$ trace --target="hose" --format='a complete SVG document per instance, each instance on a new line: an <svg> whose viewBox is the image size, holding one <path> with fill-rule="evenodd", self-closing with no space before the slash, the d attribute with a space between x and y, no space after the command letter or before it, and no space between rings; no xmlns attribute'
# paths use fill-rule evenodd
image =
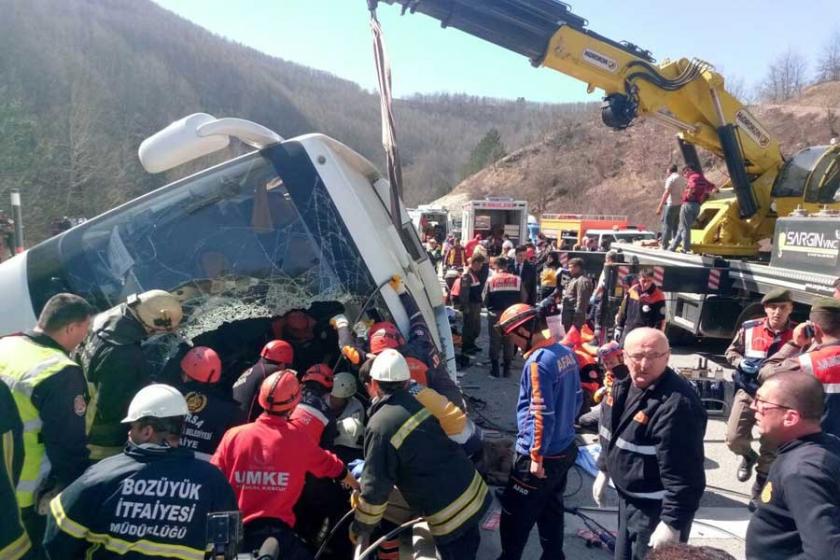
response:
<svg viewBox="0 0 840 560"><path fill-rule="evenodd" d="M361 548L361 543L357 544L356 551L354 555L354 560L363 560L375 551L381 543L387 540L392 540L406 530L412 527L423 520L422 516L411 520L400 525L385 535L378 539L362 552L359 552Z"/></svg>
<svg viewBox="0 0 840 560"><path fill-rule="evenodd" d="M319 548L315 555L313 560L318 560L326 548L327 545L332 539L338 529L345 524L348 519L353 515L354 511L353 509L350 509L338 520L326 537Z"/></svg>

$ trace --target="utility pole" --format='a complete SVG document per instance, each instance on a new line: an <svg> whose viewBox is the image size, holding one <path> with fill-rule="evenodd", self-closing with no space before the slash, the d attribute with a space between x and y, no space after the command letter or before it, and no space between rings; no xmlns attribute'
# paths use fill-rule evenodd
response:
<svg viewBox="0 0 840 560"><path fill-rule="evenodd" d="M24 250L23 227L21 203L21 199L19 190L13 189L10 194L14 224L14 245L16 254L22 253Z"/></svg>

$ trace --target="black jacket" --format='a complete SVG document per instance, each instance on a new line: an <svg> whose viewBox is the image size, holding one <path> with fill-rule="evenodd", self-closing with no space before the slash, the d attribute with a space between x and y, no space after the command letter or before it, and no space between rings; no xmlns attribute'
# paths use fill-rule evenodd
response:
<svg viewBox="0 0 840 560"><path fill-rule="evenodd" d="M223 435L229 428L244 423L245 415L236 401L224 394L218 386L192 381L175 385L185 397L190 413L187 417L180 444L184 448L193 450L197 458L208 461L220 442Z"/></svg>
<svg viewBox="0 0 840 560"><path fill-rule="evenodd" d="M767 481L757 501L757 509L748 526L746 538L746 556L748 560L776 560L803 559L818 560L840 558L840 438L824 433L817 433L779 445L777 456L770 469Z"/></svg>
<svg viewBox="0 0 840 560"><path fill-rule="evenodd" d="M697 394L688 382L669 368L655 384L647 388L632 407L625 407L632 382L629 376L614 383L612 390L603 401L599 431L602 450L598 460L598 468L610 475L620 495L627 500L662 500L660 519L680 531L690 523L697 509L705 488L704 455L703 441L708 416Z"/></svg>
<svg viewBox="0 0 840 560"><path fill-rule="evenodd" d="M15 493L15 489L23 466L24 453L23 446L23 426L10 390L5 383L0 382L0 459L0 509L0 558L16 560L22 557L31 547L31 543L21 522Z"/></svg>
<svg viewBox="0 0 840 560"><path fill-rule="evenodd" d="M205 558L207 515L212 512L237 510L236 496L224 476L214 465L194 458L192 452L184 449L155 446L137 446L129 443L123 453L106 459L93 466L51 502L44 545L51 559L57 560L82 558L101 559L121 558L126 560L163 557L201 560Z"/></svg>
<svg viewBox="0 0 840 560"><path fill-rule="evenodd" d="M126 305L122 304L96 319L93 329L79 350L80 360L88 382L95 387L88 416L93 418L88 433L89 443L96 457L95 447L120 448L126 442L126 428L119 423L126 415L130 402L139 390L151 381L151 371L140 344L147 336L145 329L139 321L132 316Z"/></svg>
<svg viewBox="0 0 840 560"><path fill-rule="evenodd" d="M526 303L533 305L536 303L537 295L537 271L535 265L526 260L521 266L514 262L510 267L511 272L519 276L522 281L522 287L526 294Z"/></svg>
<svg viewBox="0 0 840 560"><path fill-rule="evenodd" d="M232 390L234 400L239 404L244 416L245 422L253 422L263 411L258 401L259 390L263 381L272 374L281 369L279 365L261 358L254 365L243 372L233 385Z"/></svg>
<svg viewBox="0 0 840 560"><path fill-rule="evenodd" d="M376 525L384 513L391 491L396 485L411 508L425 517L435 541L444 542L453 539L478 522L492 500L486 485L459 445L448 438L436 419L410 393L401 390L377 400L372 406L364 440L365 465L361 481L361 501L356 511L356 523L369 526Z"/></svg>

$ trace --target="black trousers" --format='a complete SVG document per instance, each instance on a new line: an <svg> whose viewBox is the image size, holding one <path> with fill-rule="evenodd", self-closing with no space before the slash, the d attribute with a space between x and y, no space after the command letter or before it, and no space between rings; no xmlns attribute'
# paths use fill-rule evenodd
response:
<svg viewBox="0 0 840 560"><path fill-rule="evenodd" d="M574 463L577 453L577 447L573 442L560 456L544 459L545 478L541 479L534 477L530 472L530 458L525 455L517 454L514 460L509 480L502 497L502 513L500 523L500 533L502 552L499 560L520 560L533 526L537 524L541 546L543 551L541 558L545 560L563 560L564 508L564 496L568 471Z"/></svg>
<svg viewBox="0 0 840 560"><path fill-rule="evenodd" d="M435 545L441 560L475 560L480 543L480 531L477 523L475 523L456 538L452 540L442 543L435 540Z"/></svg>
<svg viewBox="0 0 840 560"><path fill-rule="evenodd" d="M660 520L661 500L634 499L619 493L619 523L614 560L644 560L650 549L648 545L651 536ZM680 533L680 542L684 543L688 541L691 525L690 521Z"/></svg>
<svg viewBox="0 0 840 560"><path fill-rule="evenodd" d="M28 553L24 557L25 560L46 560L46 553L42 545L45 533L46 525L46 516L39 515L35 506L21 508L21 520L26 531L31 541L32 547Z"/></svg>
<svg viewBox="0 0 840 560"><path fill-rule="evenodd" d="M252 521L244 526L244 536L241 551L248 553L259 550L266 538L273 537L278 540L282 559L287 560L311 560L315 556L311 551L287 524L278 519L264 518Z"/></svg>

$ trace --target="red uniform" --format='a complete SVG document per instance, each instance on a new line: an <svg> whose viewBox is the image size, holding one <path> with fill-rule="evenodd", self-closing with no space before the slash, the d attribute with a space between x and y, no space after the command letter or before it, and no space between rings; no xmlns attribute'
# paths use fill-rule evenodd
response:
<svg viewBox="0 0 840 560"><path fill-rule="evenodd" d="M264 413L253 423L232 428L226 433L211 460L225 475L236 493L239 507L245 524L260 518L272 518L281 520L290 527L295 527L295 517L293 509L302 492L306 474L310 473L317 477L343 479L347 472L343 462L333 454L320 448L306 432L289 423L285 418Z"/></svg>

